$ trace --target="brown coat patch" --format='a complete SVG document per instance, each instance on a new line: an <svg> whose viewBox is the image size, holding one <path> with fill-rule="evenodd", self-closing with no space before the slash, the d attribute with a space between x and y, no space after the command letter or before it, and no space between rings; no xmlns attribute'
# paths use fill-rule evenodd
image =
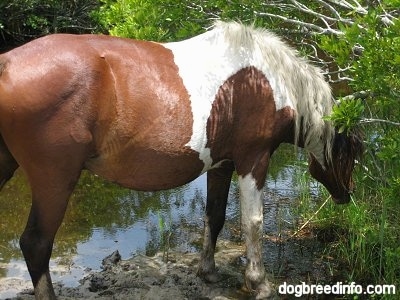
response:
<svg viewBox="0 0 400 300"><path fill-rule="evenodd" d="M234 161L236 169L239 175L245 175L252 172L260 188L264 185L265 178L264 174L267 168L267 159L281 142L293 142L294 138L293 131L293 120L294 114L291 108L286 107L276 112L272 89L268 80L261 71L253 67L247 67L232 75L220 88L213 104L211 114L207 124L207 134L208 140L207 147L211 148L211 156L214 162L229 159ZM254 161L266 165L255 168Z"/></svg>
<svg viewBox="0 0 400 300"><path fill-rule="evenodd" d="M86 157L81 158L85 167L107 179L137 190L165 189L181 185L192 180L200 174L204 164L198 159L198 154L185 146L191 138L193 118L188 94L179 75L171 51L156 43L92 35L54 35L42 38L6 54L2 60L11 59L0 85L10 92L1 93L0 116L1 131L14 156L24 169L30 169L32 155L36 155L36 164L41 165L43 161L77 144L86 149Z"/></svg>

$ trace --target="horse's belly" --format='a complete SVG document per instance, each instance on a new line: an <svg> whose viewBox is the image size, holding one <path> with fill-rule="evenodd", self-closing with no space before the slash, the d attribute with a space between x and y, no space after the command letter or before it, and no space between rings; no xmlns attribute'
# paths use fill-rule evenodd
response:
<svg viewBox="0 0 400 300"><path fill-rule="evenodd" d="M202 172L204 165L196 152L188 151L187 153L175 154L159 152L151 149L123 155L109 157L104 157L100 156L90 160L86 164L86 168L99 176L116 183L122 186L136 190L151 191L168 189L183 185L197 178Z"/></svg>

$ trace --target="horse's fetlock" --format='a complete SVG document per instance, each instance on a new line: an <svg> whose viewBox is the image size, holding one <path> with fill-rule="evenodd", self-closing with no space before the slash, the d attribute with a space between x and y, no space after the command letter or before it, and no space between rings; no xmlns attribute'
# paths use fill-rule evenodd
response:
<svg viewBox="0 0 400 300"><path fill-rule="evenodd" d="M245 275L246 279L246 282L248 282L252 285L257 285L263 281L264 281L265 277L265 271L264 271L257 267L253 266L249 266L246 271Z"/></svg>
<svg viewBox="0 0 400 300"><path fill-rule="evenodd" d="M274 296L273 295L273 289L270 282L266 279L265 270L255 269L250 268L246 270L245 279L245 288L251 293L256 295L256 299L269 299Z"/></svg>

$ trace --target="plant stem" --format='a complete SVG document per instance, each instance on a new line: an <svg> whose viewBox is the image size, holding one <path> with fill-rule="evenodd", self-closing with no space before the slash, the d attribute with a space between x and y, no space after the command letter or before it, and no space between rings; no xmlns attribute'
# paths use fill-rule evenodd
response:
<svg viewBox="0 0 400 300"><path fill-rule="evenodd" d="M318 209L303 225L290 236L290 238L292 238L294 237L306 227L312 220L322 209L327 203L331 197L330 195L329 195Z"/></svg>

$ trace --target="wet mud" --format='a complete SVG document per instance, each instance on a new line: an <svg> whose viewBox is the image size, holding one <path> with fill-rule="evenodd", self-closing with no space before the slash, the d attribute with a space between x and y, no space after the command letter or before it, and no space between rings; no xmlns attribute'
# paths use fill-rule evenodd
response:
<svg viewBox="0 0 400 300"><path fill-rule="evenodd" d="M118 251L103 259L101 271L91 272L80 281L80 285L73 288L64 286L58 282L54 284L56 293L59 299L166 299L170 300L197 299L237 299L242 300L255 298L244 288L243 277L246 260L244 255L245 250L242 244L229 241L220 241L217 247L216 262L221 279L218 283L207 283L197 277L196 272L200 253L184 253L172 251L168 252L168 261L165 261L165 253L160 252L151 257L140 255L122 261ZM284 282L297 283L303 281L326 281L329 277L328 270L324 264L323 256L315 252L315 241L312 237L308 243L302 236L302 243L295 239L278 242L267 237L265 242L280 247L281 263L277 265L265 266L272 272L268 275L276 290L275 299L292 299L287 296L279 295L277 287ZM12 299L30 300L34 298L32 289L28 288ZM270 254L278 255L280 254L271 248ZM292 252L288 254L284 248L290 248ZM293 252L297 246L299 253Z"/></svg>

